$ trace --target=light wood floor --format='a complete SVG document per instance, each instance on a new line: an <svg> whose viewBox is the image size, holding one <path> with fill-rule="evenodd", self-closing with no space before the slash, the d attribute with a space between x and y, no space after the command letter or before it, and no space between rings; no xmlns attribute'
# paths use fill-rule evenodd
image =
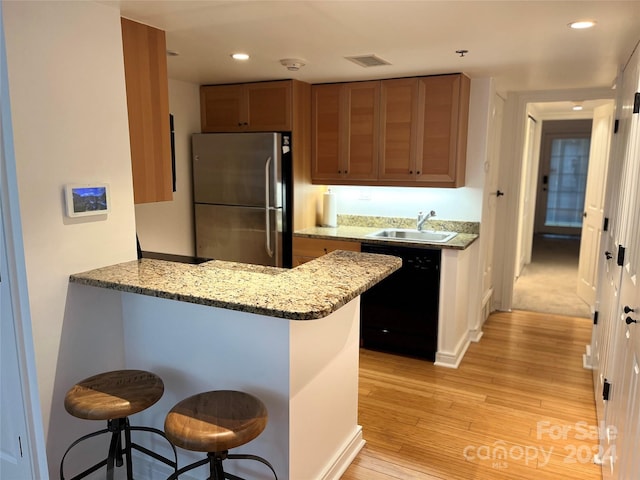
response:
<svg viewBox="0 0 640 480"><path fill-rule="evenodd" d="M436 367L425 361L361 349L359 418L367 444L343 476L343 480L437 479L448 480L503 480L528 479L545 480L572 479L581 480L600 479L600 468L591 462L598 445L591 372L582 368L582 355L590 342L591 322L587 319L517 311L493 314L485 323L483 337L479 343L472 343L459 369Z"/></svg>

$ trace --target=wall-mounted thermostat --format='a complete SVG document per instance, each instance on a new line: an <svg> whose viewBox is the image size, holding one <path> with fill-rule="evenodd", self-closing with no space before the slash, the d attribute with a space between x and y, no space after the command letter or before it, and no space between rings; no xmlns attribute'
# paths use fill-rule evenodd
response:
<svg viewBox="0 0 640 480"><path fill-rule="evenodd" d="M108 214L110 210L110 201L109 188L108 184L69 184L65 186L65 196L67 216L73 217Z"/></svg>

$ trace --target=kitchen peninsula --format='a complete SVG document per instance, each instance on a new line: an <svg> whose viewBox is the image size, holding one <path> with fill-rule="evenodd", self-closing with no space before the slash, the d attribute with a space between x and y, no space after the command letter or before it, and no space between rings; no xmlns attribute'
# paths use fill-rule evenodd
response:
<svg viewBox="0 0 640 480"><path fill-rule="evenodd" d="M163 378L165 389L164 397L150 409L137 415L136 423L162 428L165 413L181 399L198 392L217 389L235 389L252 393L263 400L269 412L269 421L264 433L241 450L268 458L274 466L280 479L337 479L364 444L361 428L357 423L358 393L359 295L399 268L402 261L396 257L337 251L290 270L218 261L194 265L146 259L133 261L72 275L70 281L85 288L101 288L121 296L125 359L123 368L140 368L153 371ZM239 476L261 479L270 477L260 467L240 462L229 462L229 471ZM144 478L159 478L166 473L164 466L150 463L137 475ZM183 465L201 457L181 450L178 462Z"/></svg>

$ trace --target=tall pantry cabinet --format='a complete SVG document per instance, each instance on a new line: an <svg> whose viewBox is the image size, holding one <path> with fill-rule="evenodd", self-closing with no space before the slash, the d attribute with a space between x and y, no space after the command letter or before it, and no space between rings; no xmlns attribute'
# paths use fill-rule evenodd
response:
<svg viewBox="0 0 640 480"><path fill-rule="evenodd" d="M135 204L173 200L173 172L171 162L171 137L169 117L168 85L165 32L149 26L121 18L124 63L131 152L134 198Z"/></svg>

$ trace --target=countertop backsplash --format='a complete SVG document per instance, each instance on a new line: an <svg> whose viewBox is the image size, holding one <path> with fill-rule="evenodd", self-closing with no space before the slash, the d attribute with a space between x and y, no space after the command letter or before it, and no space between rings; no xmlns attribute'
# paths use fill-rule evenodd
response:
<svg viewBox="0 0 640 480"><path fill-rule="evenodd" d="M337 221L339 226L357 226L379 228L397 228L416 229L417 218L386 217L337 214ZM479 222L456 221L442 220L435 218L427 221L423 227L424 230L447 231L451 231L460 233L479 234Z"/></svg>

